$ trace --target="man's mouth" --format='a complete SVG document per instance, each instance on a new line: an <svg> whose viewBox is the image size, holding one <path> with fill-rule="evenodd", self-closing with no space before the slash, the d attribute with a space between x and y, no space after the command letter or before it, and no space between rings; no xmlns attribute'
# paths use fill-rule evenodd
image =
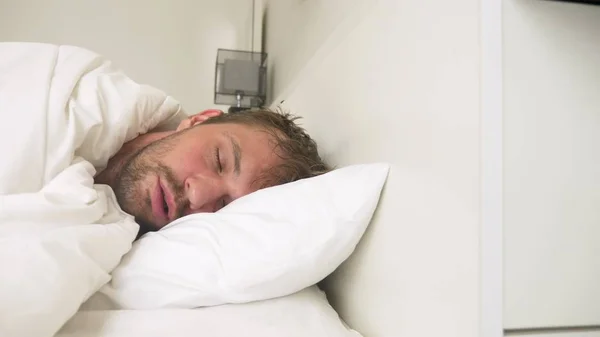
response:
<svg viewBox="0 0 600 337"><path fill-rule="evenodd" d="M163 198L163 211L166 215L168 219L169 209L166 201L167 200ZM163 191L163 196L164 194L164 189Z"/></svg>
<svg viewBox="0 0 600 337"><path fill-rule="evenodd" d="M163 185L159 177L153 194L152 203L153 214L159 227L162 227L170 222L169 212L170 210L168 199L168 193L163 186Z"/></svg>
<svg viewBox="0 0 600 337"><path fill-rule="evenodd" d="M161 187L163 198L163 206L166 217L168 222L175 220L176 216L176 206L174 197L172 191L166 183L166 181L160 180L159 182Z"/></svg>

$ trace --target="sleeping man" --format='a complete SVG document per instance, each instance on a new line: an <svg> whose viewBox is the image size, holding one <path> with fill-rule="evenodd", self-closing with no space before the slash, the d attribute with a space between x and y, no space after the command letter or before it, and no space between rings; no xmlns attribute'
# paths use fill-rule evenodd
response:
<svg viewBox="0 0 600 337"><path fill-rule="evenodd" d="M184 119L175 130L146 133L126 143L115 156L110 159L106 168L95 177L95 183L110 185L115 193L119 204L124 211L134 216L141 227L141 233L159 229L174 220L188 214L202 212L215 212L233 200L263 187L275 185L313 176L325 172L327 168L319 156L316 144L305 131L294 123L294 118L287 114L263 109L224 115L220 110L208 110Z"/></svg>
<svg viewBox="0 0 600 337"><path fill-rule="evenodd" d="M37 219L53 220L43 212L65 215L55 222L63 222L69 208L82 212L77 203L84 205L90 215L83 223L104 223L122 217L122 211L132 216L139 225L140 234L159 229L176 219L188 214L202 212L215 212L233 200L262 188L316 175L327 170L317 151L317 146L291 115L266 109L227 114L217 110L209 110L193 115L186 114L176 100L158 89L136 83L104 57L82 48L31 43L0 43L0 151L4 159L0 167L0 220L19 219L8 223L14 228L37 227ZM5 230L8 226L0 226L0 234Z"/></svg>
<svg viewBox="0 0 600 337"><path fill-rule="evenodd" d="M53 336L90 296L111 280L111 274L132 247L134 240L146 231L158 230L175 219L191 213L214 212L233 200L265 187L316 175L328 170L317 152L316 144L287 114L263 110L226 114L212 109L189 116L175 99L158 89L136 83L105 58L84 48L33 43L0 43L0 232L0 336Z"/></svg>

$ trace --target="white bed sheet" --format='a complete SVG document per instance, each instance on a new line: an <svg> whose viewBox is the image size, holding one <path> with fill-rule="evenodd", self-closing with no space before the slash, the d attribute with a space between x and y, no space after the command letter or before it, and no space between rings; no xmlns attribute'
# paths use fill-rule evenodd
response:
<svg viewBox="0 0 600 337"><path fill-rule="evenodd" d="M115 337L119 336L136 337L169 336L186 337L209 336L213 337L230 336L291 337L297 336L326 337L360 337L361 335L355 331L348 329L328 302L323 292L315 286L285 297L265 301L242 304L235 304L195 309L124 310L79 311L61 330L55 337Z"/></svg>

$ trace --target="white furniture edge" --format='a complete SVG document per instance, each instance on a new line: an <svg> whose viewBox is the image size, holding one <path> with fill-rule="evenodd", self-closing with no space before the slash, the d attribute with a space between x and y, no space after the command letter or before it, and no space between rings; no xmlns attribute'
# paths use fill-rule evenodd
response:
<svg viewBox="0 0 600 337"><path fill-rule="evenodd" d="M480 107L481 119L481 224L480 258L481 282L480 337L503 337L503 331L503 111L502 104L503 100L502 81L502 0L481 0L480 25L481 51L481 103Z"/></svg>

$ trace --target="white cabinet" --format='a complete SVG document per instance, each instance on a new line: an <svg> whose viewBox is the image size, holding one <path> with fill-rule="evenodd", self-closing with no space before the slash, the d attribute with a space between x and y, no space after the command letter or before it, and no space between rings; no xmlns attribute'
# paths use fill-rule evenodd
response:
<svg viewBox="0 0 600 337"><path fill-rule="evenodd" d="M600 36L600 7L553 2L504 0L504 141L504 328L564 327L600 325ZM564 336L599 336L595 334L573 334Z"/></svg>

